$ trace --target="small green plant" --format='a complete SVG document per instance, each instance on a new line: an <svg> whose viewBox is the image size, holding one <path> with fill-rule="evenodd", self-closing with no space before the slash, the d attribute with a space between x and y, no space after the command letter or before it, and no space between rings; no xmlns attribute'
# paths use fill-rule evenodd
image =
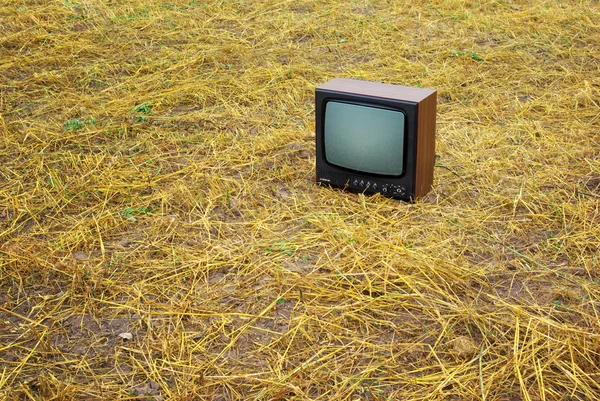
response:
<svg viewBox="0 0 600 401"><path fill-rule="evenodd" d="M140 114L135 118L135 123L143 123L147 121L148 119L147 115L149 114L153 107L153 106L151 102L145 102L140 104L139 104L134 107L133 111Z"/></svg>
<svg viewBox="0 0 600 401"><path fill-rule="evenodd" d="M64 129L67 131L75 131L83 128L87 125L96 125L97 121L96 119L82 120L76 119L72 119L67 121L64 123Z"/></svg>
<svg viewBox="0 0 600 401"><path fill-rule="evenodd" d="M139 104L134 107L134 111L137 113L141 113L147 115L148 115L153 107L152 103L150 102L145 102L140 104Z"/></svg>
<svg viewBox="0 0 600 401"><path fill-rule="evenodd" d="M452 50L451 52L452 56L457 57L464 55L468 55L469 56L474 60L478 61L479 62L484 61L484 59L476 53L473 51L462 51Z"/></svg>
<svg viewBox="0 0 600 401"><path fill-rule="evenodd" d="M148 8L142 7L143 8L138 8L131 11L133 12L126 14L126 18L127 20L131 20L143 18L148 18L149 16L149 12Z"/></svg>
<svg viewBox="0 0 600 401"><path fill-rule="evenodd" d="M65 130L77 130L83 128L85 125L86 124L82 121L76 119L72 119L65 122L64 125Z"/></svg>
<svg viewBox="0 0 600 401"><path fill-rule="evenodd" d="M136 208L126 207L120 214L121 216L126 218L128 220L132 221L136 221L138 220L134 217L137 215L149 215L153 214L155 210L152 206L148 207L142 206L143 207Z"/></svg>
<svg viewBox="0 0 600 401"><path fill-rule="evenodd" d="M268 255L271 253L275 252L279 252L284 254L288 256L292 256L297 247L293 246L286 246L286 245L285 241L280 241L279 243L274 246L270 246L265 249L265 254Z"/></svg>

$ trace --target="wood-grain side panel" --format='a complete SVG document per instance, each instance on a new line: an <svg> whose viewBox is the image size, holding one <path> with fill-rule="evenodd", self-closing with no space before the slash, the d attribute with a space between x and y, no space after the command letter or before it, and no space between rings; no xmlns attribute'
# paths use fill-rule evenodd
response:
<svg viewBox="0 0 600 401"><path fill-rule="evenodd" d="M416 163L415 198L422 197L429 192L433 183L433 172L435 160L435 140L436 118L436 92L434 92L418 104L418 109L417 113L418 117Z"/></svg>

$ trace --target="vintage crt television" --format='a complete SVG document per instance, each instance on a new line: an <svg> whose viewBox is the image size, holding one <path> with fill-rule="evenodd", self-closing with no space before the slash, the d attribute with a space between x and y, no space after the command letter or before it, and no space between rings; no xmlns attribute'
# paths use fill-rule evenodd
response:
<svg viewBox="0 0 600 401"><path fill-rule="evenodd" d="M432 187L435 152L436 100L436 91L432 90L350 79L336 78L316 88L315 98L316 144L316 181L322 185L343 188L354 192L373 193L409 201L423 197Z"/></svg>

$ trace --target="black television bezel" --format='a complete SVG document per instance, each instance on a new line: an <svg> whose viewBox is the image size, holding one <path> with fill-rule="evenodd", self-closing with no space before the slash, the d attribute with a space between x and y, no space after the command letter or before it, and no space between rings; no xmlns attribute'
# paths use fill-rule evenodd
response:
<svg viewBox="0 0 600 401"><path fill-rule="evenodd" d="M335 91L317 88L315 96L316 170L316 179L319 184L342 188L360 193L380 193L385 196L408 201L413 200L415 191L418 115L418 103L403 100ZM324 131L326 104L332 101L354 104L365 107L371 107L402 112L405 116L403 170L402 175L398 176L385 175L349 169L328 162L325 153L325 144Z"/></svg>
<svg viewBox="0 0 600 401"><path fill-rule="evenodd" d="M325 143L325 123L327 111L327 107L329 103L340 103L372 108L402 113L404 117L404 128L402 133L404 137L403 139L402 156L402 170L401 174L383 174L364 171L364 174L379 176L383 178L388 177L398 178L404 176L406 172L406 161L404 157L406 153L407 145L406 123L407 119L406 113L404 111L393 108L385 107L377 107L372 105L372 103L367 103L349 102L329 99L324 101L323 108L323 140L322 144L324 157L326 162L331 165L348 171L354 172L361 171L338 165L327 160L327 147Z"/></svg>

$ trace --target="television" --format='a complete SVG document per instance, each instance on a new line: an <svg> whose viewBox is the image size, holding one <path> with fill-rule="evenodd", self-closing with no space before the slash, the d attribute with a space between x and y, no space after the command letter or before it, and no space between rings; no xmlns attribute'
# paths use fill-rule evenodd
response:
<svg viewBox="0 0 600 401"><path fill-rule="evenodd" d="M336 78L316 88L315 94L316 150L316 180L319 184L368 194L379 193L385 196L412 202L426 195L432 186L435 154L436 94L435 90L394 85L360 80Z"/></svg>

